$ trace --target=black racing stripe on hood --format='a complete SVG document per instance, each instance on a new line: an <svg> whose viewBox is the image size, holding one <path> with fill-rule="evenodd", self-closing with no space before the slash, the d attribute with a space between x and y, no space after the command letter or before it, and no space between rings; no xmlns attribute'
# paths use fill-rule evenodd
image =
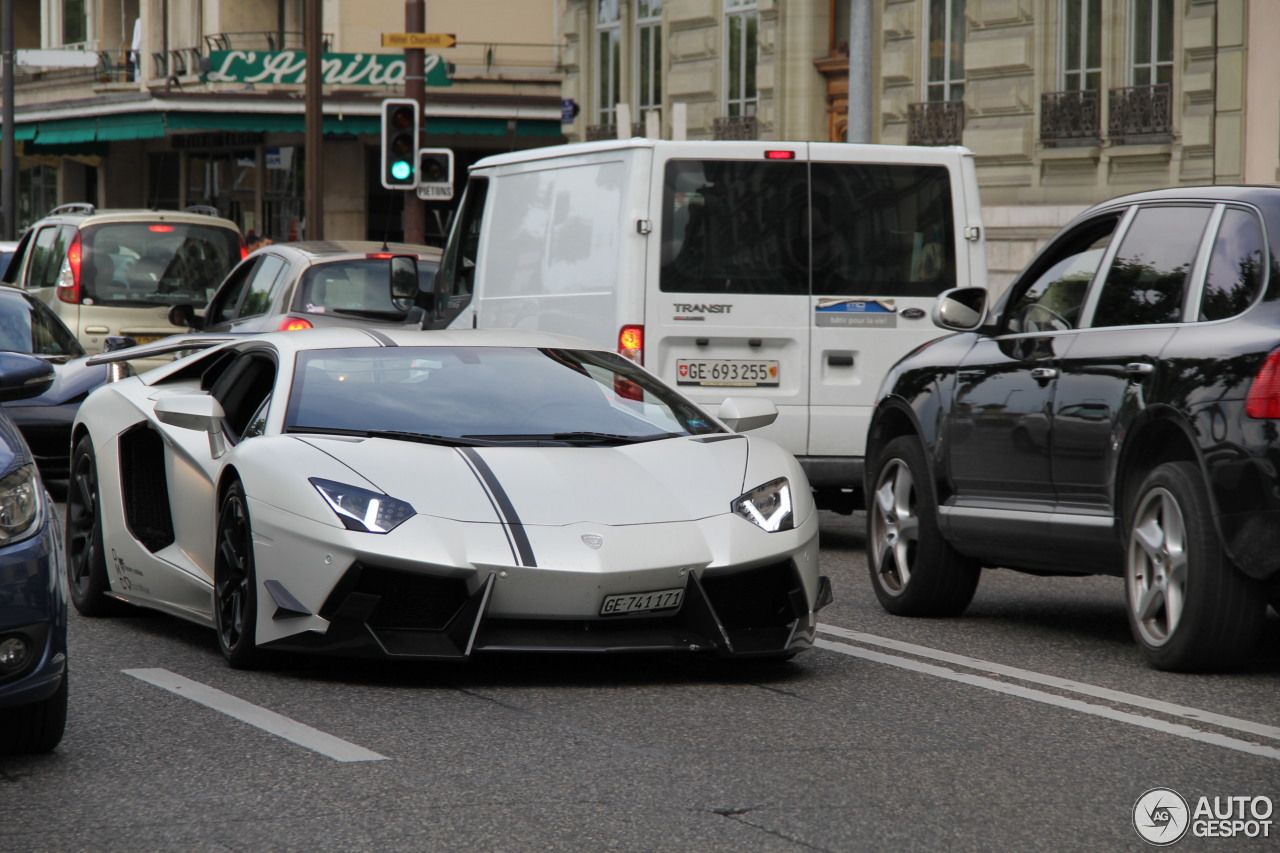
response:
<svg viewBox="0 0 1280 853"><path fill-rule="evenodd" d="M507 493L494 473L475 448L461 447L457 450L467 459L495 503L512 540L515 555L520 565L528 567L536 567L537 563L532 547L521 521Z"/></svg>

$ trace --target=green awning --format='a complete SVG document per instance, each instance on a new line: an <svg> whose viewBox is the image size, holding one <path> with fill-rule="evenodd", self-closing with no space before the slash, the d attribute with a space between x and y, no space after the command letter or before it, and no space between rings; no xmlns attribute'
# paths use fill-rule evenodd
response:
<svg viewBox="0 0 1280 853"><path fill-rule="evenodd" d="M16 129L16 139L33 142L43 150L51 153L66 147L121 141L160 138L173 133L205 131L305 133L305 116L298 114L273 114L238 112L156 112L152 111L55 120L19 125ZM427 135L484 135L503 136L509 134L508 120L499 118L436 117L426 119ZM380 132L380 119L375 116L347 116L325 115L323 123L324 134L375 135ZM521 119L516 122L515 136L559 136L562 131L559 121Z"/></svg>

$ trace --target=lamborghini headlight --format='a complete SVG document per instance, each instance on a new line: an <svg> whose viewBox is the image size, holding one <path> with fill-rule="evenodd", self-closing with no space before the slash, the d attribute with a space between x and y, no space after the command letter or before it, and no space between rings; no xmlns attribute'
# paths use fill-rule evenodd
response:
<svg viewBox="0 0 1280 853"><path fill-rule="evenodd" d="M309 478L312 484L348 529L374 533L388 533L416 513L413 507L408 503L377 492L320 478Z"/></svg>
<svg viewBox="0 0 1280 853"><path fill-rule="evenodd" d="M30 532L40 515L40 484L34 463L27 463L0 480L0 544L6 544L21 539Z"/></svg>
<svg viewBox="0 0 1280 853"><path fill-rule="evenodd" d="M793 507L790 487L786 478L779 478L749 491L732 502L731 507L733 512L749 520L767 532L775 532L794 529Z"/></svg>

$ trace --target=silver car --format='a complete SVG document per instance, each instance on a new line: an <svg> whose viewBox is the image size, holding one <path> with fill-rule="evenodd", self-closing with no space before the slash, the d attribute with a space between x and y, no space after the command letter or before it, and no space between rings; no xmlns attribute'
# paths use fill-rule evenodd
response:
<svg viewBox="0 0 1280 853"><path fill-rule="evenodd" d="M423 313L428 307L441 250L423 245L358 241L315 241L267 245L255 251L232 270L215 292L202 315L196 313L196 305L176 305L169 315L174 324L208 332L251 333L307 329L322 326L420 326Z"/></svg>

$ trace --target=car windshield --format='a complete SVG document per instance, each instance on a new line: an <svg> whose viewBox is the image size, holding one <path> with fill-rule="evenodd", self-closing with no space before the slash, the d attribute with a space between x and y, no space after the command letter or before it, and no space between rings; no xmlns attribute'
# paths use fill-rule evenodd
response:
<svg viewBox="0 0 1280 853"><path fill-rule="evenodd" d="M86 352L64 323L42 303L19 292L7 289L0 292L0 350L34 354L56 360L83 356Z"/></svg>
<svg viewBox="0 0 1280 853"><path fill-rule="evenodd" d="M392 300L390 281L392 265L387 258L359 258L317 264L307 269L302 276L294 303L294 311L310 313L351 313L376 316L403 316L412 303L411 300ZM424 258L417 261L418 277L417 287L420 293L430 293L437 264Z"/></svg>
<svg viewBox="0 0 1280 853"><path fill-rule="evenodd" d="M105 223L84 228L81 233L82 249L81 287L84 304L113 305L163 305L185 303L203 306L219 283L240 259L240 239L237 232L227 227L181 222L129 222L125 223Z"/></svg>
<svg viewBox="0 0 1280 853"><path fill-rule="evenodd" d="M497 347L400 347L305 351L298 358L285 426L288 432L331 432L366 435L392 433L394 438L458 439L460 443L552 440L572 444L614 444L723 431L707 415L647 373L620 356L596 351Z"/></svg>

